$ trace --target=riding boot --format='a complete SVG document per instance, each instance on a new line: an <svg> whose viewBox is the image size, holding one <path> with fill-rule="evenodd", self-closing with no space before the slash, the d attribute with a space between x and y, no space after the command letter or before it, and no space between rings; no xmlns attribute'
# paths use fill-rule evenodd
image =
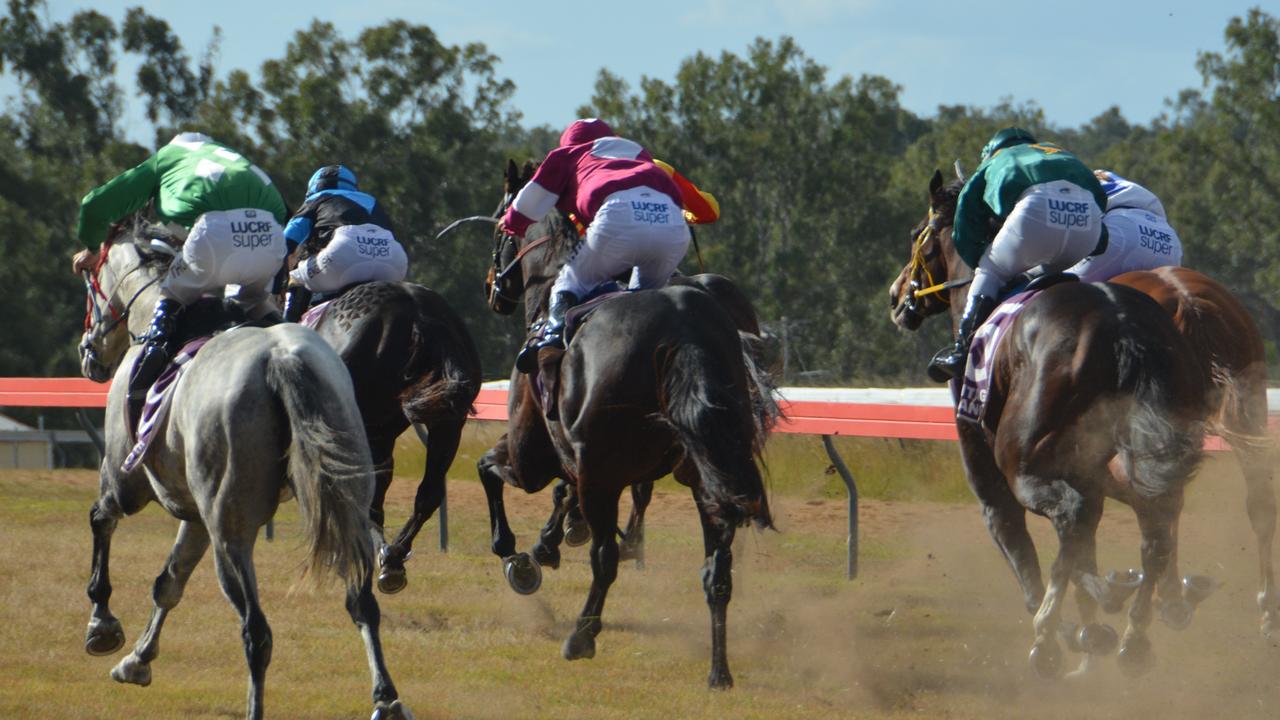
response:
<svg viewBox="0 0 1280 720"><path fill-rule="evenodd" d="M976 331L995 308L997 304L995 299L985 295L970 295L961 317L957 338L953 347L940 350L934 357L928 367L928 376L936 382L946 382L961 375L964 370L971 342Z"/></svg>
<svg viewBox="0 0 1280 720"><path fill-rule="evenodd" d="M176 333L178 316L183 307L178 301L170 298L162 298L156 305L151 324L147 332L143 337L144 344L131 372L127 393L130 425L135 428L140 418L142 408L151 385L156 381L168 363L174 351L172 344Z"/></svg>
<svg viewBox="0 0 1280 720"><path fill-rule="evenodd" d="M549 347L564 349L565 345L563 336L565 320L568 310L578 303L577 295L568 291L559 291L551 300L546 321L536 327L534 335L529 338L517 357L516 366L520 372L529 373L537 367L537 358L540 350Z"/></svg>
<svg viewBox="0 0 1280 720"><path fill-rule="evenodd" d="M299 322L310 305L313 293L303 285L291 285L286 292L285 305L283 313L285 322Z"/></svg>

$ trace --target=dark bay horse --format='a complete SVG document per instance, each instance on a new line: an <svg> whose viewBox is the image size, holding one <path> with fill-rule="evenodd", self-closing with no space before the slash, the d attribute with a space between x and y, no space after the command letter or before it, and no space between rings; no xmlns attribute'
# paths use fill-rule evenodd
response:
<svg viewBox="0 0 1280 720"><path fill-rule="evenodd" d="M477 464L490 505L494 552L506 561L509 578L523 572L515 560L530 564L527 554L515 555L515 539L507 523L502 498L504 482L534 493L558 477L569 479L591 530L592 587L575 629L563 645L566 659L592 658L606 594L616 575L619 550L615 534L619 497L629 485L651 482L669 473L691 489L703 528L705 555L703 584L712 619L711 688L732 686L726 651L726 614L731 592L732 543L737 526L749 521L770 527L770 512L756 460L771 420L751 386L756 381L733 318L715 297L697 287L675 286L627 294L603 304L573 338L559 365L556 420L545 418L529 377L513 370L507 434ZM555 213L530 228L525 242L499 235L494 256L502 271L490 274L490 305L499 312L511 312L523 296L529 321L541 315L551 283L578 237L570 224ZM509 162L502 211L533 172L528 164L521 173Z"/></svg>
<svg viewBox="0 0 1280 720"><path fill-rule="evenodd" d="M101 381L114 376L106 412L106 447L100 473L100 495L89 513L93 537L93 568L87 591L93 608L84 646L91 655L109 655L124 645L124 632L110 609L109 555L111 539L119 519L156 501L181 522L173 549L153 588L154 610L133 650L110 673L118 682L149 685L163 623L180 600L188 577L211 546L221 589L239 614L249 677L247 718L262 718L265 674L271 658L272 635L258 598L253 551L260 528L272 518L281 500L293 495L298 499L311 570L331 570L346 582L346 608L364 640L373 681L374 719L411 720L386 669L379 636L380 612L372 590L373 546L367 511L374 492L373 470L348 373L333 350L310 331L292 324L268 328L242 327L217 335L185 367L174 387L172 406L140 465L126 473L121 465L134 443L125 416L128 377L139 348L128 341L144 332L171 256L156 253L126 238L104 247L105 262L90 280L88 322L79 350L84 376Z"/></svg>
<svg viewBox="0 0 1280 720"><path fill-rule="evenodd" d="M1015 572L1034 620L1036 639L1029 658L1039 674L1056 676L1064 665L1055 637L1060 625L1060 609L1068 584L1074 582L1085 630L1072 638L1088 651L1081 669L1087 669L1091 656L1114 648L1115 632L1095 622L1098 605L1118 610L1126 589L1100 578L1097 570L1095 536L1106 496L1121 499L1135 510L1142 536L1141 556L1143 572L1120 649L1121 668L1132 675L1150 669L1155 659L1146 631L1153 616L1153 599L1158 587L1164 612L1185 619L1190 612L1176 575L1169 573L1185 486L1202 458L1205 385L1188 358L1189 346L1159 304L1131 287L1069 282L1051 286L1032 299L1010 326L989 367L992 378L983 423L956 422L969 485L981 504L991 534ZM893 321L904 329L915 330L925 317L951 309L954 323L968 288L958 281L969 274L950 239L960 182L944 186L940 172L929 183L930 215L915 230L911 259L890 288ZM1046 589L1025 519L1026 509L1052 520L1061 545ZM915 293L949 284L943 292Z"/></svg>
<svg viewBox="0 0 1280 720"><path fill-rule="evenodd" d="M1267 431L1267 380L1264 344L1255 322L1241 303L1222 285L1193 269L1169 266L1151 271L1129 272L1113 278L1110 282L1130 286L1152 297L1165 308L1194 351L1191 357L1210 392L1205 407L1210 430L1230 443L1246 484L1246 510L1258 543L1260 586L1257 600L1261 614L1261 633L1268 638L1280 631L1280 591L1276 587L1272 551L1276 527L1276 500L1273 482L1274 449Z"/></svg>
<svg viewBox="0 0 1280 720"><path fill-rule="evenodd" d="M392 478L394 442L412 423L425 433L427 452L423 477L418 488L412 515L393 541L380 549L379 589L390 594L402 590L407 582L404 564L411 551L414 538L443 501L447 471L457 452L463 427L481 384L480 362L472 337L459 317L438 293L410 282L375 282L358 285L332 301L313 328L337 351L350 373L375 468L376 486L370 516L379 532L384 524L384 499Z"/></svg>

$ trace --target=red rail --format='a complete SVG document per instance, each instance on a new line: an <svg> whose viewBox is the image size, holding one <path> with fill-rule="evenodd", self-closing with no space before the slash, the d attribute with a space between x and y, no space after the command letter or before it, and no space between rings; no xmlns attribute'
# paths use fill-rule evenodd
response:
<svg viewBox="0 0 1280 720"><path fill-rule="evenodd" d="M782 409L787 418L776 427L779 432L803 434L938 440L953 440L957 438L953 408L944 406L796 400L782 402ZM109 384L100 384L81 378L0 378L0 407L105 407ZM507 420L507 390L486 388L481 390L475 404L474 419L501 421ZM1219 437L1206 438L1206 450L1228 449ZM1273 415L1270 422L1273 429L1280 425L1280 417Z"/></svg>

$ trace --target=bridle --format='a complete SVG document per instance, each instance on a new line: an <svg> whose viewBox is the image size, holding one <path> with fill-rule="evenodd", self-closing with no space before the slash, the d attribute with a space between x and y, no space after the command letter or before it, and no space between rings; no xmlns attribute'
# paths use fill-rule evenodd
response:
<svg viewBox="0 0 1280 720"><path fill-rule="evenodd" d="M913 242L912 255L908 268L909 285L907 295L903 302L907 311L918 312L917 301L931 295L938 295L943 303L949 305L950 299L947 291L972 283L972 278L957 279L936 283L928 265L935 260L941 252L941 245L938 241L938 236L944 228L942 215L931 206L926 224L916 236ZM934 240L932 247L925 251L930 240Z"/></svg>
<svg viewBox="0 0 1280 720"><path fill-rule="evenodd" d="M126 325L133 306L144 292L163 278L165 274L160 274L144 283L132 296L121 310L117 310L111 299L102 289L99 277L113 244L109 242L104 244L101 254L92 272L81 271L86 290L86 312L83 329L93 338L100 338L109 334L122 324ZM144 267L142 262L123 275L116 283L117 288L122 286L126 278ZM103 325L104 316L100 306L100 301L104 302L112 317L110 321ZM129 336L132 343L140 342L140 337L129 331Z"/></svg>

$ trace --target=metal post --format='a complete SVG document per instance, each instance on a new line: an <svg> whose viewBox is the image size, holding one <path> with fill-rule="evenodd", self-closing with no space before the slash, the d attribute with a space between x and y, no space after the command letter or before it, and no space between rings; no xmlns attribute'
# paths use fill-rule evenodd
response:
<svg viewBox="0 0 1280 720"><path fill-rule="evenodd" d="M844 481L848 491L848 525L847 548L847 579L851 580L856 578L858 573L859 538L858 523L858 493L856 483L847 466L836 449L830 435L822 435L824 446L832 465Z"/></svg>

